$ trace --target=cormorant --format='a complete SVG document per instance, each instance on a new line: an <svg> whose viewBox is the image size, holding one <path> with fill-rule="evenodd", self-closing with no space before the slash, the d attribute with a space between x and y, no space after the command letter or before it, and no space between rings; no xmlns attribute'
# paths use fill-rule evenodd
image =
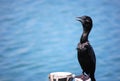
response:
<svg viewBox="0 0 120 81"><path fill-rule="evenodd" d="M88 16L83 16L81 17L77 17L77 20L81 22L83 27L83 31L82 35L80 39L80 42L78 43L77 50L79 64L80 64L83 71L83 73L82 71L83 75L87 74L91 79L92 81L96 81L94 75L96 67L96 59L94 51L91 45L90 44L89 40L88 39L89 34L92 28L92 19Z"/></svg>

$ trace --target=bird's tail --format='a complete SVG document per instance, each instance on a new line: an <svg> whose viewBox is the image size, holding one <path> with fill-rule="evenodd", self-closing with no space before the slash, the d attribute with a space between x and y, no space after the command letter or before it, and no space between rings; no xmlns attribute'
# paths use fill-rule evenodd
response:
<svg viewBox="0 0 120 81"><path fill-rule="evenodd" d="M95 75L90 75L91 81L96 81L95 77L93 76Z"/></svg>

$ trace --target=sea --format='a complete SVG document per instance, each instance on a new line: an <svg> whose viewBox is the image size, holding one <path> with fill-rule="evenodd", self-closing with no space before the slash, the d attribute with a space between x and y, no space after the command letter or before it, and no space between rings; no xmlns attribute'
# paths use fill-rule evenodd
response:
<svg viewBox="0 0 120 81"><path fill-rule="evenodd" d="M81 75L82 71L77 59L77 52L76 47L80 40L81 35L83 31L82 26L80 22L76 21L76 17L78 17L86 15L91 17L93 21L93 27L91 32L89 38L90 43L94 49L96 57L96 71L95 73L96 81L120 81L120 4L119 0L0 0L0 81L49 81L48 75L53 72L70 72L76 75Z"/></svg>

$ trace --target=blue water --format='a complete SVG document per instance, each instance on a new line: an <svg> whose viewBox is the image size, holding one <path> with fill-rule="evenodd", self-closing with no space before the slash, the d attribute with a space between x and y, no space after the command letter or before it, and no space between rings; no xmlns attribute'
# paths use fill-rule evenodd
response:
<svg viewBox="0 0 120 81"><path fill-rule="evenodd" d="M119 0L86 0L31 0L0 0L0 81L48 81L48 75L50 72L61 71L65 71L73 73L77 75L81 74L81 69L78 63L77 58L76 47L79 41L82 31L81 23L80 23L75 20L77 16L88 15L92 17L94 24L94 26L90 34L89 39L95 51L97 60L97 66L95 74L97 81L120 81L120 24L120 5Z"/></svg>

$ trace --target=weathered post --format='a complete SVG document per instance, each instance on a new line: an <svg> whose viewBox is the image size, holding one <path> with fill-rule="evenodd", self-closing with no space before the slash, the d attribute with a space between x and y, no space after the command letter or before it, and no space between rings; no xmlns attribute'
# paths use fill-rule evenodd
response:
<svg viewBox="0 0 120 81"><path fill-rule="evenodd" d="M73 81L73 79L75 75L69 72L52 72L54 73L50 73L49 76L49 81Z"/></svg>

